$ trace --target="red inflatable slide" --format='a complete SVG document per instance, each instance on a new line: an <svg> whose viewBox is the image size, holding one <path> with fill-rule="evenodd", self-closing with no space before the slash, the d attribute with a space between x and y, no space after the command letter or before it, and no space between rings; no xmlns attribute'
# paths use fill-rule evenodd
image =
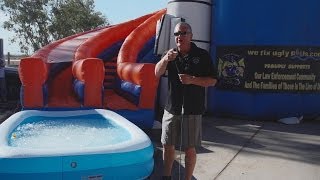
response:
<svg viewBox="0 0 320 180"><path fill-rule="evenodd" d="M154 13L149 14L130 21L115 25L97 29L82 33L77 34L54 42L40 49L30 57L21 59L19 70L19 74L22 85L21 88L21 104L24 109L50 109L90 108L106 108L114 110L122 109L127 110L152 109L154 108L158 80L154 75L154 69L155 65L151 63L137 63L137 58L140 51L149 39L155 35L156 31L156 23L167 10L163 9ZM112 89L103 89L106 77L114 70L106 70L105 66L113 63L115 76L120 82L119 87L123 89L129 84L139 93L134 94L137 99L132 103L129 98L122 97L122 93L118 93ZM98 58L100 54L109 49L116 43L122 41L120 49L110 62ZM132 92L128 90L127 94Z"/></svg>

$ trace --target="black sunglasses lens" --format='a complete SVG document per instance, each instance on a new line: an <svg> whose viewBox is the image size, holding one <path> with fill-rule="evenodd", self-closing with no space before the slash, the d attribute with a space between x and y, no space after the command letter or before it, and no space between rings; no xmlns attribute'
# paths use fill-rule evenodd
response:
<svg viewBox="0 0 320 180"><path fill-rule="evenodd" d="M187 34L187 32L183 32L179 31L178 32L174 32L174 36L177 36L182 35L183 36Z"/></svg>

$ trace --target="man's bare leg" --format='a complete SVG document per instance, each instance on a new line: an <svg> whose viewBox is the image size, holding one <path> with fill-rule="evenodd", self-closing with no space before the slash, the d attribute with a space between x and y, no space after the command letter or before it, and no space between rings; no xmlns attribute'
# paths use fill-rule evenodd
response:
<svg viewBox="0 0 320 180"><path fill-rule="evenodd" d="M196 151L194 147L190 148L189 148L185 150L185 179L187 180L191 180L192 176L193 176L193 172L195 167L197 154L196 155Z"/></svg>
<svg viewBox="0 0 320 180"><path fill-rule="evenodd" d="M163 145L163 161L164 167L163 172L163 176L171 176L173 163L175 158L175 147L172 145Z"/></svg>

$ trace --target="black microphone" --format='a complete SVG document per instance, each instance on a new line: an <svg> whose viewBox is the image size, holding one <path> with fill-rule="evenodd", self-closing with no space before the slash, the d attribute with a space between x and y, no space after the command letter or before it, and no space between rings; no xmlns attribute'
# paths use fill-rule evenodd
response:
<svg viewBox="0 0 320 180"><path fill-rule="evenodd" d="M177 48L172 49L177 52L178 52L177 59L176 61L175 59L175 64L178 75L179 77L179 74L184 74L184 67L182 66L183 69L181 70L178 65L177 62L178 60L182 65L183 61L183 58L181 54L178 50ZM184 112L184 105L185 91L184 84L181 83L182 96L182 100L181 115L182 115L181 118L181 127L182 128L183 118ZM182 129L181 128L181 134L182 133ZM181 136L182 138L182 135Z"/></svg>
<svg viewBox="0 0 320 180"><path fill-rule="evenodd" d="M175 61L175 64L178 74L182 74L182 72L179 67L177 63L177 61ZM179 61L181 61L181 55L177 48L174 48L173 51L178 52L178 55L177 56Z"/></svg>

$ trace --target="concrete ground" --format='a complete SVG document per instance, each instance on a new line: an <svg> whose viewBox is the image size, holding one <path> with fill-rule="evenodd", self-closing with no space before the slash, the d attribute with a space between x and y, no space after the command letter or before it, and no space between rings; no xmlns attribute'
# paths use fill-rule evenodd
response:
<svg viewBox="0 0 320 180"><path fill-rule="evenodd" d="M210 117L204 117L203 122L203 141L202 146L198 151L197 162L193 179L206 180L278 180L320 180L320 121L301 121L300 124L288 125L277 122L239 120ZM154 129L148 133L155 146L155 164L154 171L149 179L154 180L161 179L162 169L162 150L160 140L161 129ZM179 150L177 151L176 159L173 170L173 179L179 179L179 166L181 173L181 179L183 179L184 163L184 154L181 155L182 158L180 162Z"/></svg>

